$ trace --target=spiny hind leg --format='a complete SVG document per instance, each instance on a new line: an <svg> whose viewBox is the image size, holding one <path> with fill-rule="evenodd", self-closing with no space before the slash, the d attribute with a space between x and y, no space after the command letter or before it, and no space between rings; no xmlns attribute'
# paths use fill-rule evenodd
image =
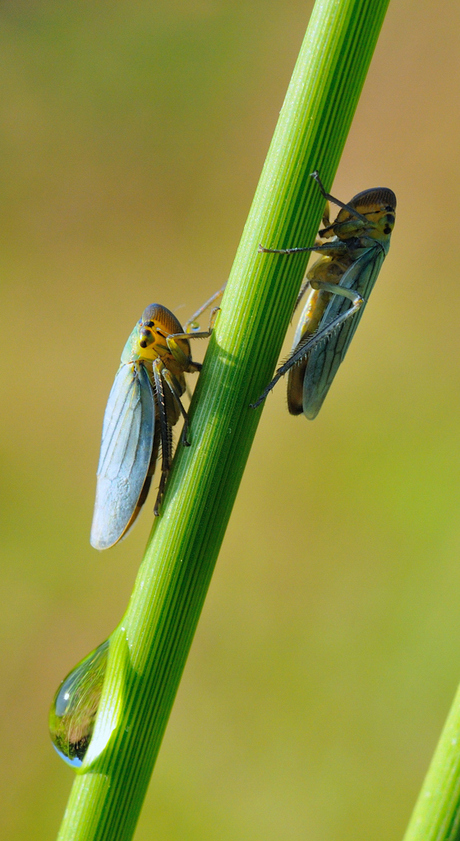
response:
<svg viewBox="0 0 460 841"><path fill-rule="evenodd" d="M159 510L163 499L166 481L170 471L172 456L172 429L171 424L168 418L166 399L164 388L164 383L162 374L163 368L163 364L160 358L154 361L152 368L154 379L158 410L158 420L160 428L161 451L162 459L160 484L154 508L155 517L159 515Z"/></svg>
<svg viewBox="0 0 460 841"><path fill-rule="evenodd" d="M162 376L166 382L183 417L184 421L184 425L182 433L182 442L184 446L190 446L190 442L188 440L187 435L189 424L188 414L184 407L181 399L182 395L180 390L177 385L177 382L173 374L166 368L162 368Z"/></svg>
<svg viewBox="0 0 460 841"><path fill-rule="evenodd" d="M365 299L355 291L324 281L313 281L309 282L313 289L323 290L332 294L349 299L352 303L351 307L313 335L304 342L300 341L287 361L277 369L276 374L260 396L254 403L250 404L250 408L256 408L260 405L282 376L306 357L316 345L322 342L360 309L365 303Z"/></svg>

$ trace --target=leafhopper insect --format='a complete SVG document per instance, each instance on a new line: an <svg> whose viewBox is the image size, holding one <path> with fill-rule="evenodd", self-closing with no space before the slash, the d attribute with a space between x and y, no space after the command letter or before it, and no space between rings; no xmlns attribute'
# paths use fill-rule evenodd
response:
<svg viewBox="0 0 460 841"><path fill-rule="evenodd" d="M316 417L349 346L389 248L391 235L395 221L396 197L391 189L378 187L359 192L347 205L326 192L316 171L313 175L324 198L341 208L334 222L330 223L328 205L323 218L324 228L319 231L319 239L311 248L274 249L259 247L261 252L288 255L309 251L319 252L321 256L308 271L297 300L296 307L307 293L307 299L296 332L291 355L277 370L274 377L251 408L259 406L280 378L288 372L287 396L289 413L296 415L302 413L310 420Z"/></svg>
<svg viewBox="0 0 460 841"><path fill-rule="evenodd" d="M172 429L182 413L185 422L181 440L187 446L188 417L181 400L186 388L184 374L201 371L201 365L191 359L189 338L207 338L212 332L212 315L210 328L204 332L186 332L173 314L161 304L153 304L146 308L127 341L121 357L121 364L112 386L104 416L94 512L90 539L93 547L101 550L113 546L127 533L136 519L148 493L161 446L161 475L154 511L158 516L171 464L172 456ZM192 328L195 318L218 296L217 292L187 323L186 328Z"/></svg>

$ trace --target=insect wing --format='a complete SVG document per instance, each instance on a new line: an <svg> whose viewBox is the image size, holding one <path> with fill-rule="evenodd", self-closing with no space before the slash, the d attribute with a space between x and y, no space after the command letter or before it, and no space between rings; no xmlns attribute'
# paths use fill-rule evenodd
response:
<svg viewBox="0 0 460 841"><path fill-rule="evenodd" d="M363 307L347 320L335 331L311 351L305 370L303 385L303 412L308 419L314 419L319 411L356 330L364 309ZM371 246L345 271L339 285L357 292L367 301L380 270L385 254L380 246ZM319 329L323 329L337 317L350 308L350 301L338 295L332 295Z"/></svg>
<svg viewBox="0 0 460 841"><path fill-rule="evenodd" d="M152 453L155 417L154 399L148 375L142 364L124 364L119 369L110 393L104 417L100 456L97 474L96 499L91 534L91 545L100 550L113 546L123 535L135 510L147 476Z"/></svg>

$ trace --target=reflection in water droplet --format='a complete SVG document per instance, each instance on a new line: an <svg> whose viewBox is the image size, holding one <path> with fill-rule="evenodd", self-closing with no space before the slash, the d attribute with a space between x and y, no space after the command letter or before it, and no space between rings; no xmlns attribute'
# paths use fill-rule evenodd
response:
<svg viewBox="0 0 460 841"><path fill-rule="evenodd" d="M91 738L102 689L108 656L109 640L106 640L82 660L77 665L62 682L57 691L50 710L49 721L50 734L54 747L62 758L75 768L81 766Z"/></svg>

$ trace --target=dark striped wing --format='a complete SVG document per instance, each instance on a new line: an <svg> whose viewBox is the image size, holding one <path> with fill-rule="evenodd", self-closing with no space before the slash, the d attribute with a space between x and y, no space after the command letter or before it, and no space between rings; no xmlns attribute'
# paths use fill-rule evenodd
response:
<svg viewBox="0 0 460 841"><path fill-rule="evenodd" d="M102 550L114 545L124 534L135 510L147 476L152 453L155 419L154 397L148 376L143 364L122 364L116 375L109 397L104 417L100 456L97 474L96 498L91 533L91 544L96 548Z"/></svg>
<svg viewBox="0 0 460 841"><path fill-rule="evenodd" d="M305 370L303 385L303 412L308 419L314 419L319 411L340 365L343 360L363 313L364 306L310 352ZM377 278L385 255L380 247L373 247L366 250L350 267L345 273L339 286L355 290L367 301ZM323 329L337 317L350 308L350 301L334 294L326 309L319 329Z"/></svg>

